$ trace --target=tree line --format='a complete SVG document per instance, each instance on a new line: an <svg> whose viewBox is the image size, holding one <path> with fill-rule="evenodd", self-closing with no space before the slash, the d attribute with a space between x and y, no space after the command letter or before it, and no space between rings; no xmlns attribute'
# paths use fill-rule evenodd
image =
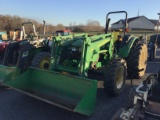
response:
<svg viewBox="0 0 160 120"><path fill-rule="evenodd" d="M36 27L36 31L40 33L43 33L43 22L37 21L33 19L24 18L14 15L16 16L6 15L0 15L0 30L3 31L8 31L6 32L12 31L18 28L21 28L22 23L27 22L32 22ZM76 25L75 22L69 24L69 26L65 26L62 24L54 25L50 24L49 25L46 20L46 24L47 23L46 26L46 33L52 33L56 31L57 30L65 29L69 29L73 32L102 32L104 28L100 25L99 21L89 20L84 24ZM32 27L28 25L26 27L25 25L26 31L26 32L30 32L32 29Z"/></svg>

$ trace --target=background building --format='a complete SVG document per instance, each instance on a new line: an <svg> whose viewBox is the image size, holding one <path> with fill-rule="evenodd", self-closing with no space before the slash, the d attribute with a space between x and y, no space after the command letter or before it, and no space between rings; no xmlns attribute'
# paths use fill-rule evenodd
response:
<svg viewBox="0 0 160 120"><path fill-rule="evenodd" d="M155 27L154 28L155 32L158 28L160 31L160 27L158 27L160 24L158 20L156 20L150 19L151 22L154 23Z"/></svg>
<svg viewBox="0 0 160 120"><path fill-rule="evenodd" d="M159 20L153 20L149 19L144 16L140 16L136 17L128 18L128 24L129 30L134 31L153 31L157 29L158 21ZM124 23L125 23L124 19L122 19L112 24L111 27L112 30L117 29L122 29L124 27Z"/></svg>

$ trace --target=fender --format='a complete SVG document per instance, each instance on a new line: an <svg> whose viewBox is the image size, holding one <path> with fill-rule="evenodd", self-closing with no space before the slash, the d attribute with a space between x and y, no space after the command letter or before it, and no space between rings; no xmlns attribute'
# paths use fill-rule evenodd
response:
<svg viewBox="0 0 160 120"><path fill-rule="evenodd" d="M123 40L120 48L118 54L121 56L119 57L126 58L127 58L133 45L136 40L140 40L139 39L138 37L129 36L131 37L125 36Z"/></svg>

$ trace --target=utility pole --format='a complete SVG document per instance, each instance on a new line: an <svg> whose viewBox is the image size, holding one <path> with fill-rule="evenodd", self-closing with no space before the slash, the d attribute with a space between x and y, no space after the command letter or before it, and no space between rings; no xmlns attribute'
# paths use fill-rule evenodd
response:
<svg viewBox="0 0 160 120"><path fill-rule="evenodd" d="M138 9L137 17L139 17L139 11Z"/></svg>

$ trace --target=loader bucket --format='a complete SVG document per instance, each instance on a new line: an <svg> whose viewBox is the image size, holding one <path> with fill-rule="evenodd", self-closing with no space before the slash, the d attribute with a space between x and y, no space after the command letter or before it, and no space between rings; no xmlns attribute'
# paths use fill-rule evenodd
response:
<svg viewBox="0 0 160 120"><path fill-rule="evenodd" d="M2 82L9 77L10 77L13 76L11 77L15 76L20 73L20 70L18 68L14 67L9 67L4 65L0 65L0 83L4 83Z"/></svg>
<svg viewBox="0 0 160 120"><path fill-rule="evenodd" d="M70 75L65 75L57 72L42 70L34 68L28 68L24 73L18 76L13 79L13 77L11 80L7 80L7 82L4 82L5 85L15 89L26 94L44 101L50 103L59 107L86 115L91 115L93 112L95 108L96 98L97 86L97 82L96 80L92 80L79 77Z"/></svg>

